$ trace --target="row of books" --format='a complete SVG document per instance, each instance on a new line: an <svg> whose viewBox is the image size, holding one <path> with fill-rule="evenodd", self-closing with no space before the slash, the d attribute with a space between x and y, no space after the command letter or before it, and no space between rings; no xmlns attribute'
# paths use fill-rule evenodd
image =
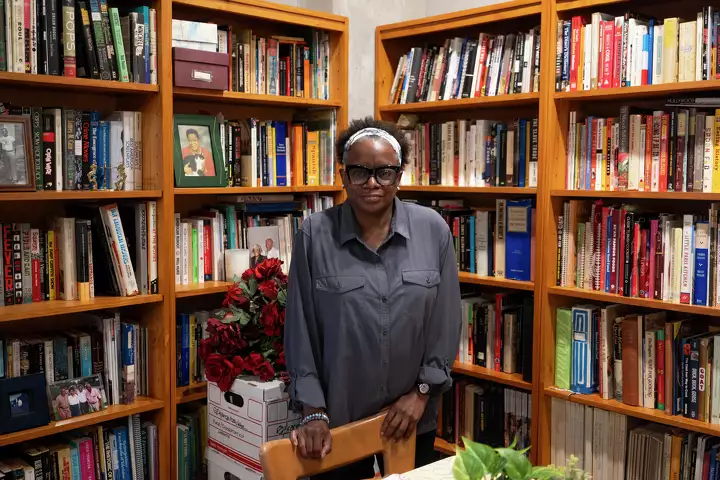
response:
<svg viewBox="0 0 720 480"><path fill-rule="evenodd" d="M182 313L178 314L176 325L176 347L177 357L176 362L177 366L176 373L176 386L180 387L202 382L206 380L203 363L199 356L198 349L199 341L207 337L207 325L210 314L206 311L198 311L190 313Z"/></svg>
<svg viewBox="0 0 720 480"><path fill-rule="evenodd" d="M424 205L434 209L447 221L453 237L458 270L475 274L522 281L534 281L534 272L535 207L533 199L520 199L516 200L496 199L495 208L479 207L467 208L462 200L441 200L405 199L405 201Z"/></svg>
<svg viewBox="0 0 720 480"><path fill-rule="evenodd" d="M109 404L132 404L137 395L145 396L149 393L148 356L148 329L133 322L121 321L119 313L109 313L101 316L85 315L87 328L73 329L50 335L32 335L20 337L9 336L0 340L0 378L12 378L44 372L47 385L66 380L87 377L91 375L101 375Z"/></svg>
<svg viewBox="0 0 720 480"><path fill-rule="evenodd" d="M720 304L717 259L719 205L711 203L707 216L689 214L681 215L644 213L633 205L604 206L600 200L593 203L571 200L564 204L563 215L558 217L558 239L556 281L557 286L566 286L617 294L628 297L647 298L675 303L714 306Z"/></svg>
<svg viewBox="0 0 720 480"><path fill-rule="evenodd" d="M498 35L480 33L477 38L457 37L447 39L443 45L426 45L422 47L413 47L399 59L388 103L399 104L522 93L539 92L539 73L540 31L538 27L528 31Z"/></svg>
<svg viewBox="0 0 720 480"><path fill-rule="evenodd" d="M556 91L583 91L601 88L613 88L716 79L720 68L716 53L720 18L715 7L705 7L690 20L685 21L677 17L660 20L632 12L617 16L597 12L588 17L576 16L568 20L559 20L557 24L556 63Z"/></svg>
<svg viewBox="0 0 720 480"><path fill-rule="evenodd" d="M280 121L262 121L254 118L235 120L227 120L221 117L221 141L229 186L258 187L276 186L333 185L335 177L335 156L336 114L335 110L297 113L292 122Z"/></svg>
<svg viewBox="0 0 720 480"><path fill-rule="evenodd" d="M289 266L294 235L304 218L315 212L331 207L333 203L332 197L315 194L302 196L297 199L293 195L277 194L279 195L238 196L235 203L212 205L186 216L175 213L175 284L191 284L226 279L225 268L225 249L245 249L250 251L245 269L266 258L278 258L283 260L285 270Z"/></svg>
<svg viewBox="0 0 720 480"><path fill-rule="evenodd" d="M31 177L26 175L26 159L32 164L36 190L139 190L143 189L142 158L142 112L118 111L104 117L100 112L77 110L66 108L46 108L15 106L5 102L0 107L0 115L20 115L29 117L31 121L31 132L18 132L10 122L2 126L13 129L3 139L3 150L13 152L16 166L4 175L15 175L5 179L9 183L28 184ZM26 142L25 134L31 136L30 142ZM26 152L25 147L28 143L32 149Z"/></svg>
<svg viewBox="0 0 720 480"><path fill-rule="evenodd" d="M532 404L531 394L487 382L482 382L456 377L452 388L442 395L436 435L453 444L460 445L462 437L494 447L506 447L517 441L516 447L522 449L530 447L530 435Z"/></svg>
<svg viewBox="0 0 720 480"><path fill-rule="evenodd" d="M172 26L172 47L228 54L229 84L231 91L246 93L288 96L326 100L330 99L330 38L328 33L322 30L310 29L305 36L259 36L250 29L241 29L233 30L233 26L220 26L216 24L173 19Z"/></svg>
<svg viewBox="0 0 720 480"><path fill-rule="evenodd" d="M460 345L456 361L463 364L475 365L510 374L520 373L526 382L532 382L533 297L531 294L511 294L505 293L478 295L470 293L462 295L462 311L463 327L461 331Z"/></svg>
<svg viewBox="0 0 720 480"><path fill-rule="evenodd" d="M538 118L519 119L506 123L489 120L459 120L440 123L418 123L409 125L410 129L404 130L411 147L408 161L402 180L402 185L430 185L484 187L495 186L537 187L538 171Z"/></svg>
<svg viewBox="0 0 720 480"><path fill-rule="evenodd" d="M60 2L41 0L6 1L0 12L0 28L3 32L3 41L0 45L0 71L88 78L150 84L157 84L157 26L156 9L145 6L130 9L124 8L122 18L117 8L108 8L107 0L64 0Z"/></svg>
<svg viewBox="0 0 720 480"><path fill-rule="evenodd" d="M177 480L190 480L201 478L203 474L207 474L207 464L206 451L208 443L207 405L203 404L186 409L178 414L176 429L178 454L177 459Z"/></svg>
<svg viewBox="0 0 720 480"><path fill-rule="evenodd" d="M4 451L0 463L0 477L7 479L48 479L91 480L109 478L148 480L160 480L158 431L156 425L150 421L142 422L140 415L133 415L126 418L104 425L88 427L58 436L51 440L25 443L11 447L9 451Z"/></svg>
<svg viewBox="0 0 720 480"><path fill-rule="evenodd" d="M570 402L552 397L551 463L558 466L564 466L567 459L572 456L578 459L576 467L581 468L595 478L614 480L651 478L660 480L687 479L716 480L720 474L720 438L656 424L642 424L628 430L628 418L624 415Z"/></svg>
<svg viewBox="0 0 720 480"><path fill-rule="evenodd" d="M648 112L636 111L627 106L621 107L618 116L606 118L590 116L583 120L579 119L576 111L570 111L567 148L567 167L566 184L568 189L614 191L691 192L720 192L720 121L716 122L716 117L720 116L720 110L703 111L698 109L720 106L720 99L704 98L690 99L669 99L667 105L675 108Z"/></svg>
<svg viewBox="0 0 720 480"><path fill-rule="evenodd" d="M0 285L0 303L8 305L58 300L77 300L88 301L96 295L128 296L158 292L157 256L157 206L155 200L119 207L115 204L97 207L71 207L76 217L61 217L54 219L47 230L32 227L29 223L0 223L2 254L0 264L3 274L3 281Z"/></svg>

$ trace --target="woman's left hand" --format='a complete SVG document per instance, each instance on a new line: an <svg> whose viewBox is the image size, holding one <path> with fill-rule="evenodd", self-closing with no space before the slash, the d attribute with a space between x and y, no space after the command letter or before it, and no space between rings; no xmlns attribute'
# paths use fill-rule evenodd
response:
<svg viewBox="0 0 720 480"><path fill-rule="evenodd" d="M411 436L424 412L429 397L418 392L413 391L399 398L391 407L381 427L381 435L388 439L393 440L407 439Z"/></svg>

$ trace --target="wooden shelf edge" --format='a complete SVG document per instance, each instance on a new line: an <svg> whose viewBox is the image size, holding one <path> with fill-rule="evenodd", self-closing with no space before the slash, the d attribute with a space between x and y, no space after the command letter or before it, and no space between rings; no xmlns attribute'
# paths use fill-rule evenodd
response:
<svg viewBox="0 0 720 480"><path fill-rule="evenodd" d="M176 387L175 400L176 404L182 404L203 399L207 397L207 382L202 382L200 383L192 384L188 386L180 387Z"/></svg>
<svg viewBox="0 0 720 480"><path fill-rule="evenodd" d="M664 411L628 405L613 399L609 400L602 399L599 394L584 395L558 389L554 387L549 387L544 390L546 395L567 400L572 402L653 422L715 436L720 435L720 425L713 424L690 419L681 416L668 414Z"/></svg>
<svg viewBox="0 0 720 480"><path fill-rule="evenodd" d="M466 272L459 272L458 275L461 283L465 283L482 285L505 288L528 291L534 291L535 286L534 282L521 281L515 280L498 278L486 276L482 276Z"/></svg>
<svg viewBox="0 0 720 480"><path fill-rule="evenodd" d="M74 78L61 76L17 73L11 72L0 72L0 85L15 85L22 86L26 88L41 87L54 90L73 91L88 91L112 93L135 94L146 94L159 92L159 86L155 85L125 82L79 78Z"/></svg>
<svg viewBox="0 0 720 480"><path fill-rule="evenodd" d="M521 195L534 196L537 192L537 188L517 187L481 187L429 185L400 185L400 194L411 192L415 192L420 193L424 192L433 193L461 193L472 194L495 195Z"/></svg>
<svg viewBox="0 0 720 480"><path fill-rule="evenodd" d="M342 103L337 101L278 95L257 94L227 91L177 87L173 91L174 98L183 98L216 102L255 105L261 105L271 107L314 108L334 108L342 106Z"/></svg>
<svg viewBox="0 0 720 480"><path fill-rule="evenodd" d="M599 198L638 199L677 200L720 201L720 193L690 192L650 192L628 191L605 191L571 190L551 190L551 197Z"/></svg>
<svg viewBox="0 0 720 480"><path fill-rule="evenodd" d="M689 92L695 92L712 91L720 89L720 80L705 80L701 81L679 82L674 83L629 87L598 89L585 91L563 92L555 92L554 97L555 100L597 101L622 99L626 98L630 99L634 99L646 97L656 97L680 95L687 97Z"/></svg>
<svg viewBox="0 0 720 480"><path fill-rule="evenodd" d="M442 453L446 455L456 455L456 445L448 442L440 437L435 437L434 448L437 451Z"/></svg>
<svg viewBox="0 0 720 480"><path fill-rule="evenodd" d="M549 294L567 297L580 298L595 301L631 305L639 307L660 310L676 311L686 313L713 316L720 316L720 308L695 305L681 304L666 302L658 300L630 297L626 297L614 294L568 287L560 287L555 286L547 288Z"/></svg>
<svg viewBox="0 0 720 480"><path fill-rule="evenodd" d="M182 298L205 295L220 293L225 293L232 282L216 281L210 281L202 283L183 285L175 285L175 294L176 298Z"/></svg>
<svg viewBox="0 0 720 480"><path fill-rule="evenodd" d="M382 113L416 113L481 108L503 107L513 106L539 104L540 95L537 91L531 93L498 95L500 96L468 98L429 102L420 102L404 104L391 104L381 105L378 110Z"/></svg>
<svg viewBox="0 0 720 480"><path fill-rule="evenodd" d="M557 3L557 12L565 11L569 11L583 8L601 7L612 4L621 3L627 3L628 0L559 0Z"/></svg>
<svg viewBox="0 0 720 480"><path fill-rule="evenodd" d="M475 365L456 362L451 370L455 373L503 384L509 386L528 391L532 391L532 384L523 380L521 374L508 374L503 372L499 372Z"/></svg>
<svg viewBox="0 0 720 480"><path fill-rule="evenodd" d="M309 193L338 192L342 190L341 185L319 185L317 186L300 186L278 187L220 187L198 188L174 188L174 195L257 195L283 193Z"/></svg>
<svg viewBox="0 0 720 480"><path fill-rule="evenodd" d="M6 192L0 193L0 201L62 201L77 200L81 201L100 200L111 200L153 198L162 198L162 190L145 190L123 191L91 191L71 190L69 191L45 191L23 192Z"/></svg>
<svg viewBox="0 0 720 480"><path fill-rule="evenodd" d="M96 297L87 301L74 300L70 301L61 300L37 302L25 304L4 306L0 307L0 323L4 322L71 314L75 313L119 308L144 304L162 302L164 295L155 294L151 295L140 295L129 297Z"/></svg>
<svg viewBox="0 0 720 480"><path fill-rule="evenodd" d="M72 430L105 422L135 414L158 410L164 408L164 401L148 397L137 397L133 404L125 405L111 405L106 410L62 421L52 422L47 425L4 435L0 435L0 447L1 447L40 438Z"/></svg>

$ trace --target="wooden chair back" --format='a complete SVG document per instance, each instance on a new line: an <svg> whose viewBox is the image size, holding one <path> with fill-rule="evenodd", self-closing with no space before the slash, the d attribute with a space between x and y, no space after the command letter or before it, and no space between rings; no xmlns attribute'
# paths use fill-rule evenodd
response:
<svg viewBox="0 0 720 480"><path fill-rule="evenodd" d="M322 460L307 460L302 458L289 439L278 440L265 443L261 448L260 457L265 480L295 480L333 470L382 452L385 476L395 473L403 473L414 469L415 455L415 433L408 441L390 442L381 437L380 428L386 416L385 412L332 430L333 445L331 453Z"/></svg>

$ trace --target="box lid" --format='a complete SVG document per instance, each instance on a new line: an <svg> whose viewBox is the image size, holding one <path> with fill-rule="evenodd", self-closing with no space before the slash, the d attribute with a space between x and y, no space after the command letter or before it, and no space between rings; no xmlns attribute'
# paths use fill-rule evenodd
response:
<svg viewBox="0 0 720 480"><path fill-rule="evenodd" d="M228 66L229 56L227 53L210 52L190 49L175 47L173 50L173 59L177 61L183 61L206 64L210 64Z"/></svg>

